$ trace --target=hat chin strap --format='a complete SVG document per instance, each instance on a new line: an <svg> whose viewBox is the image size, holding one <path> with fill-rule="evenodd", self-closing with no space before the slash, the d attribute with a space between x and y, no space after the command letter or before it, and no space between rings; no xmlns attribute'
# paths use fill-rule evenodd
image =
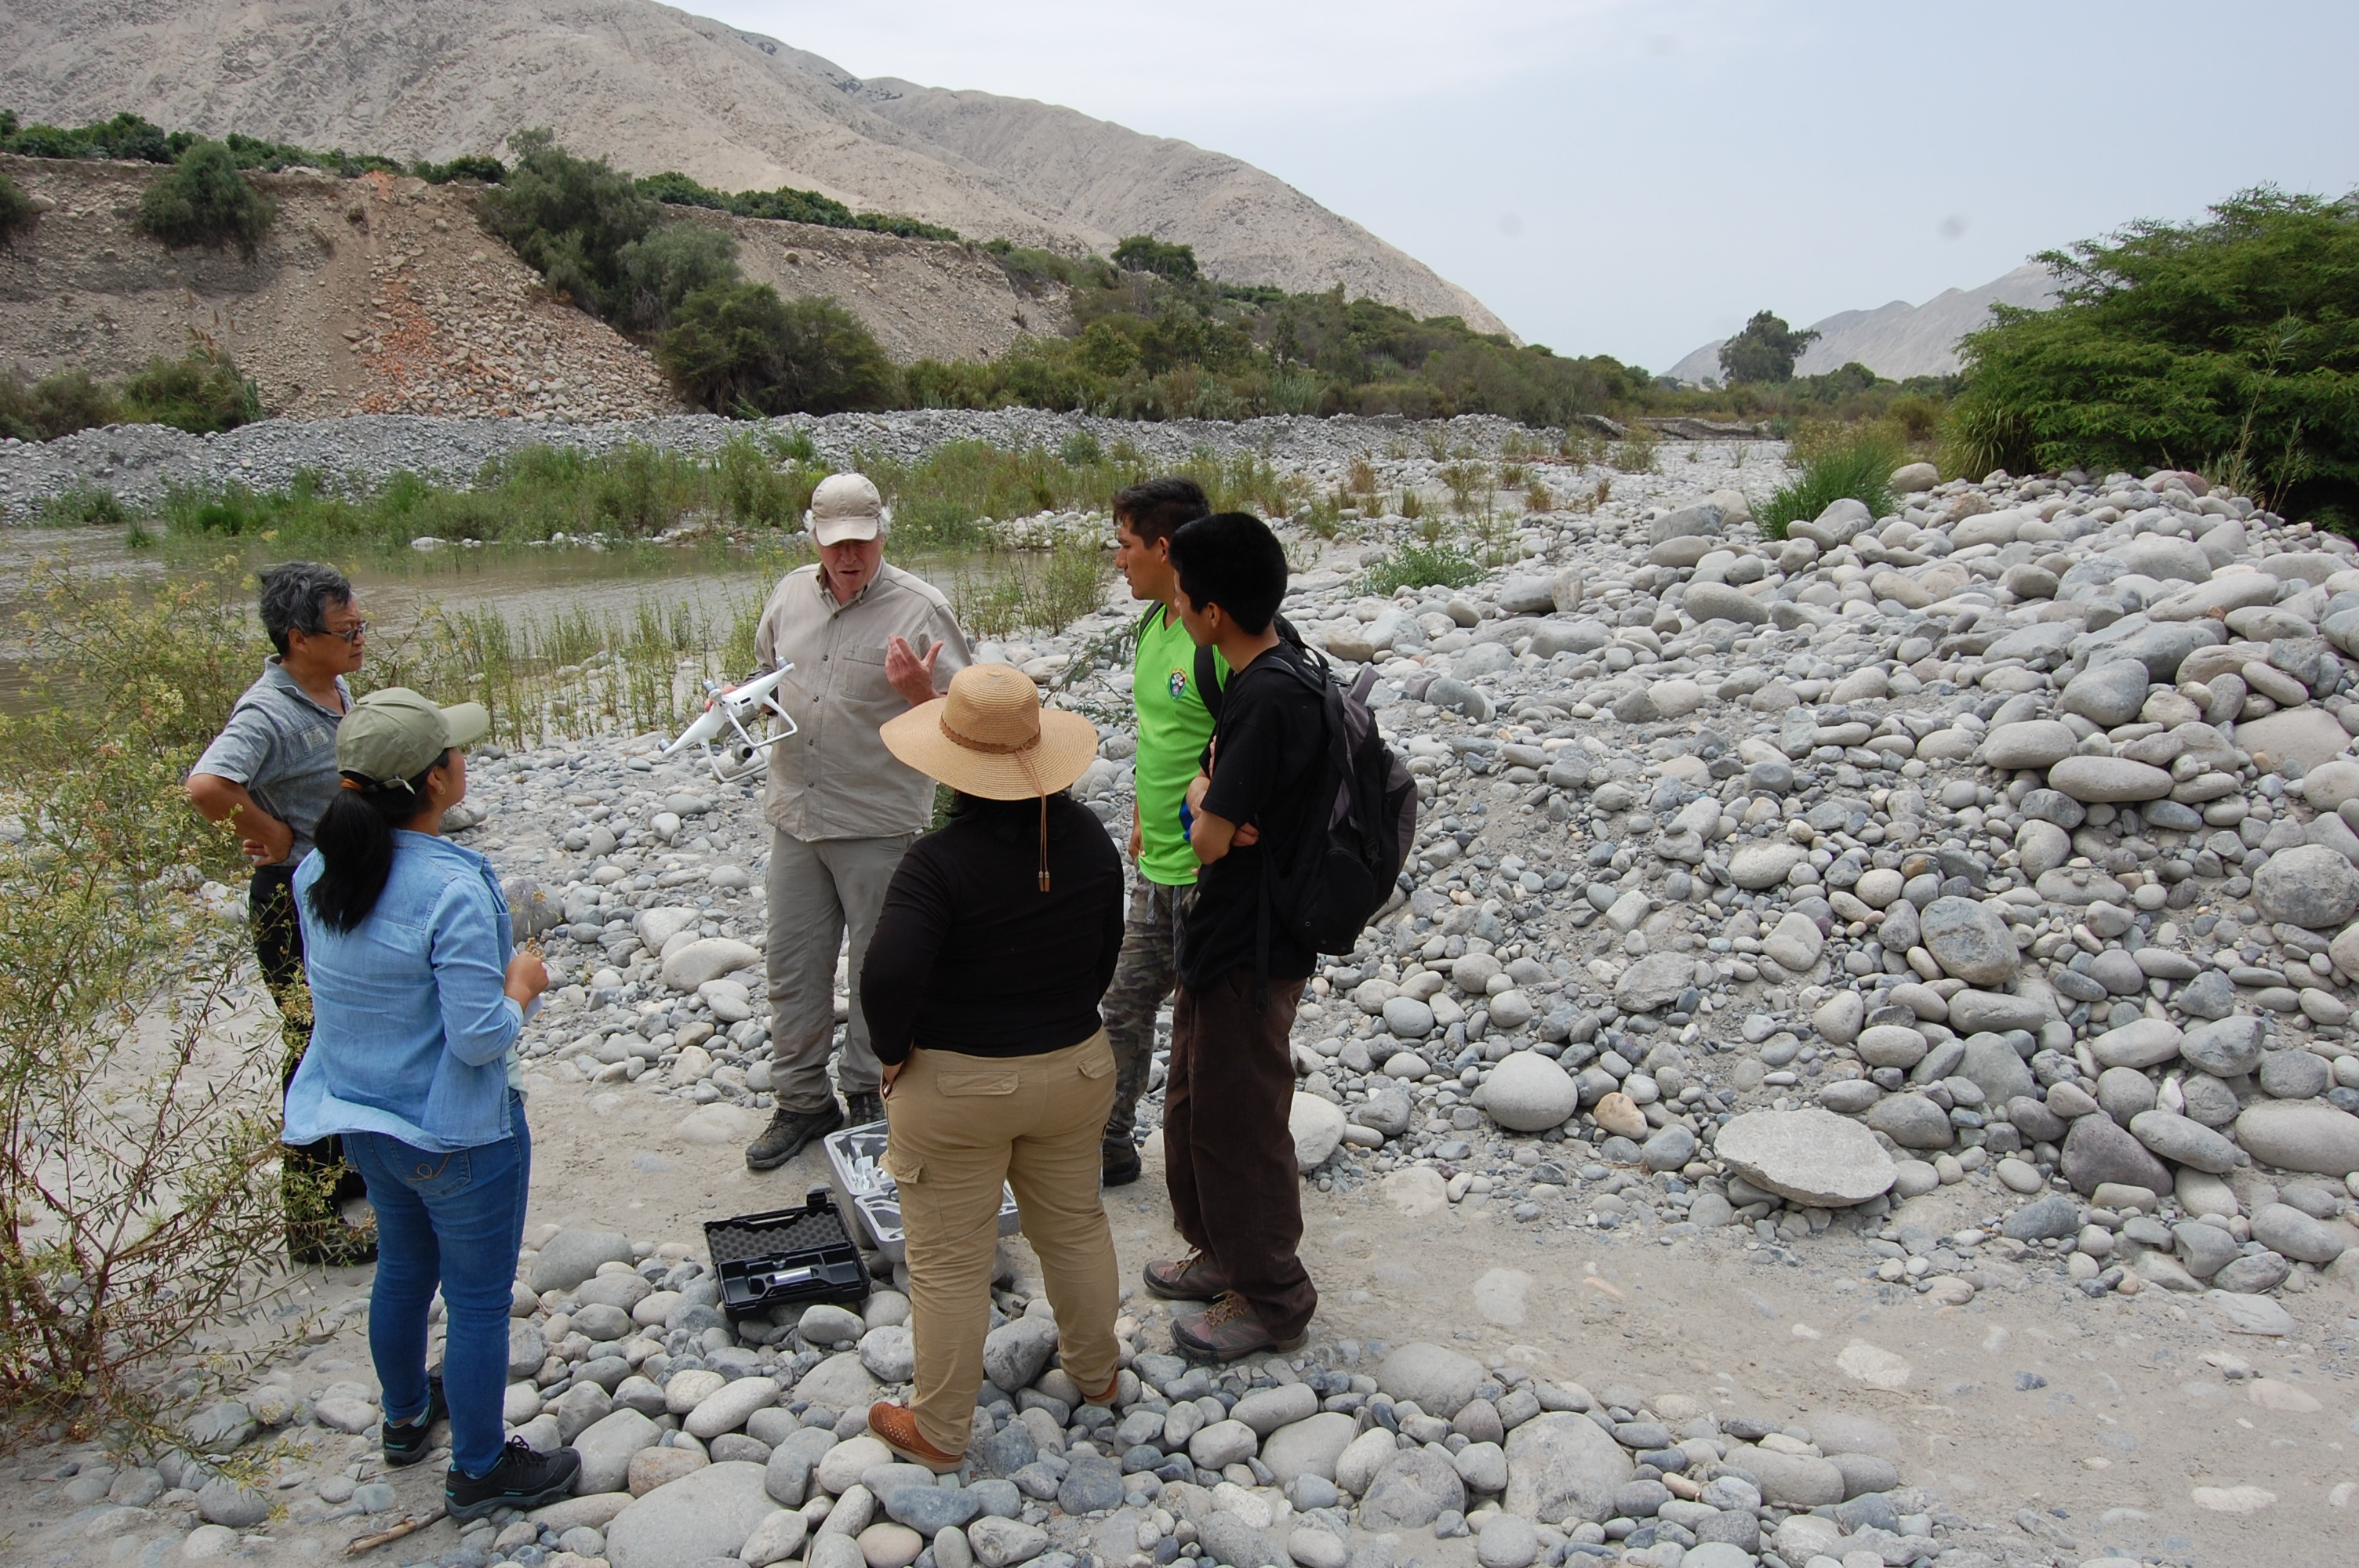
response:
<svg viewBox="0 0 2359 1568"><path fill-rule="evenodd" d="M1014 756L1039 801L1038 855L1038 881L1039 892L1051 892L1047 827L1047 791L1041 786L1033 761L1041 737L1038 735L1017 743L984 742L963 734L948 724L946 712L938 722L940 732L956 745L981 753Z"/></svg>

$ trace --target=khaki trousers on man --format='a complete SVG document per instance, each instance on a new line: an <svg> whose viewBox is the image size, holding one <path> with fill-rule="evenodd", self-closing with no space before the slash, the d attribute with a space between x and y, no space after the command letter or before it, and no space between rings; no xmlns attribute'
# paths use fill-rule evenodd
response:
<svg viewBox="0 0 2359 1568"><path fill-rule="evenodd" d="M775 828L766 875L766 980L771 1010L771 1082L777 1106L788 1111L817 1112L833 1103L826 1071L834 1030L833 979L839 950L849 926L849 996L858 998L864 957L894 872L916 835L804 840ZM863 1011L853 1007L838 1079L845 1095L877 1092L882 1079Z"/></svg>
<svg viewBox="0 0 2359 1568"><path fill-rule="evenodd" d="M1101 1135L1113 1098L1115 1064L1103 1030L1078 1044L1043 1055L1001 1058L929 1050L914 1051L886 1102L890 1131L886 1163L898 1187L908 1249L915 1361L911 1410L924 1440L947 1454L965 1452L981 1383L1003 1181L1014 1188L1026 1236L1038 1257L1059 1329L1063 1368L1084 1391L1103 1389L1119 1369L1114 1325L1120 1301L1116 1256L1099 1192Z"/></svg>

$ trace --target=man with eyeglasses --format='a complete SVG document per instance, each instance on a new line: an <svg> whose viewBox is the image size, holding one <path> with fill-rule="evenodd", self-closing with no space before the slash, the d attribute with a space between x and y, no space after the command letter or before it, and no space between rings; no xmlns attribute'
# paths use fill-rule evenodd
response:
<svg viewBox="0 0 2359 1568"><path fill-rule="evenodd" d="M238 698L224 727L194 765L186 786L190 801L206 820L233 826L253 867L248 915L259 967L280 1012L287 1079L291 1079L310 1038L310 1007L292 886L294 871L311 849L311 832L342 782L335 762L336 730L353 698L343 678L363 663L366 627L349 580L331 566L290 561L260 573L259 616L276 653L266 660L260 677ZM365 1192L358 1173L343 1160L340 1139L283 1150L282 1191L290 1254L298 1263L356 1264L375 1259L374 1233L342 1224L340 1205Z"/></svg>

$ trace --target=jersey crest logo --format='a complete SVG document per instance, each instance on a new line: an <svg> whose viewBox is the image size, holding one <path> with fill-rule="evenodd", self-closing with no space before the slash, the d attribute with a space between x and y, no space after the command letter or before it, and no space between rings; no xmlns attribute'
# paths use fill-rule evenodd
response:
<svg viewBox="0 0 2359 1568"><path fill-rule="evenodd" d="M1170 697L1175 700L1183 699L1188 687L1188 675L1186 671L1174 669L1168 679Z"/></svg>

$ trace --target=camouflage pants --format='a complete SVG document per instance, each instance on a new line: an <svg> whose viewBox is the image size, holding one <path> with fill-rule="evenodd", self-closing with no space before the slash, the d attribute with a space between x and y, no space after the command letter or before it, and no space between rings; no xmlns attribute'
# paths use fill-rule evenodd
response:
<svg viewBox="0 0 2359 1568"><path fill-rule="evenodd" d="M1168 886L1139 877L1130 898L1116 969L1101 1008L1116 1063L1116 1096L1104 1132L1105 1143L1128 1142L1134 1140L1137 1103L1147 1089L1152 1063L1158 1011L1176 988L1176 939L1180 922L1195 892L1193 885Z"/></svg>

